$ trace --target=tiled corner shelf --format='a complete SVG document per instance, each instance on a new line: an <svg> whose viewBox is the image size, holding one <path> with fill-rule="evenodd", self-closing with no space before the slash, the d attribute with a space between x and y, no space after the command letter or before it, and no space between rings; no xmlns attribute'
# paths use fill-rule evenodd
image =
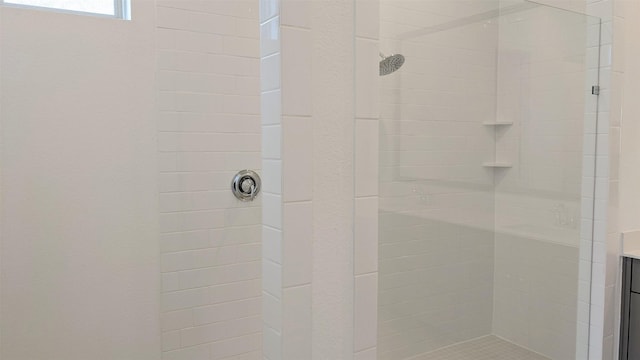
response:
<svg viewBox="0 0 640 360"><path fill-rule="evenodd" d="M511 168L513 165L511 163L505 162L487 162L482 164L482 166L488 168L502 169Z"/></svg>
<svg viewBox="0 0 640 360"><path fill-rule="evenodd" d="M512 122L484 122L483 125L486 126L509 126L515 124Z"/></svg>
<svg viewBox="0 0 640 360"><path fill-rule="evenodd" d="M481 165L486 168L501 169L507 169L512 167L512 163L503 161L493 161L489 162L486 162ZM507 121L487 121L482 123L483 126L493 127L494 129L498 127L509 126L513 125L515 122Z"/></svg>

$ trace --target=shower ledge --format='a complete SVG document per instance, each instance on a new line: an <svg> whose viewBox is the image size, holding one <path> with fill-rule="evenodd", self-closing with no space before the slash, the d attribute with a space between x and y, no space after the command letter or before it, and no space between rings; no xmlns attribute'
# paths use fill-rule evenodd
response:
<svg viewBox="0 0 640 360"><path fill-rule="evenodd" d="M483 122L483 125L486 126L507 126L512 125L515 123L513 122Z"/></svg>
<svg viewBox="0 0 640 360"><path fill-rule="evenodd" d="M483 167L490 168L511 168L513 165L511 163L507 162L488 162L483 164Z"/></svg>

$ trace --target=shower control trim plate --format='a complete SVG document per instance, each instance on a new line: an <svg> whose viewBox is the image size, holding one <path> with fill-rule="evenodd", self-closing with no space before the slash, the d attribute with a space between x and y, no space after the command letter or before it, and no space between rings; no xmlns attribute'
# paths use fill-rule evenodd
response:
<svg viewBox="0 0 640 360"><path fill-rule="evenodd" d="M232 181L231 185L232 191L235 197L242 201L248 202L249 201L253 201L259 192L261 187L261 180L259 175L255 172L251 170L242 170L235 175Z"/></svg>

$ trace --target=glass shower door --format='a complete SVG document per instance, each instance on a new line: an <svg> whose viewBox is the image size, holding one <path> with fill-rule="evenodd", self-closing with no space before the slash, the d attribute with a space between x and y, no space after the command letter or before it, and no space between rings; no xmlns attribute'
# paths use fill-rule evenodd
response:
<svg viewBox="0 0 640 360"><path fill-rule="evenodd" d="M402 54L406 60L402 67L381 78L379 180L378 359L495 359L501 356L511 359L581 359L587 350L591 236L589 231L592 215L588 202L593 193L593 163L597 99L590 91L597 84L600 22L598 18L528 2L399 1L382 0L380 11L380 52Z"/></svg>

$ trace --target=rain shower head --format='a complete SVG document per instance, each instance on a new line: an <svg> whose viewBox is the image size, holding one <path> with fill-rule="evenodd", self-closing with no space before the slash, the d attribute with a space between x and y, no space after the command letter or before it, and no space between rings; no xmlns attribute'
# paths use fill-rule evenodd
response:
<svg viewBox="0 0 640 360"><path fill-rule="evenodd" d="M403 65L405 61L405 57L400 54L393 54L389 56L385 56L380 52L380 56L382 59L379 64L379 75L384 76L392 73L399 69Z"/></svg>

